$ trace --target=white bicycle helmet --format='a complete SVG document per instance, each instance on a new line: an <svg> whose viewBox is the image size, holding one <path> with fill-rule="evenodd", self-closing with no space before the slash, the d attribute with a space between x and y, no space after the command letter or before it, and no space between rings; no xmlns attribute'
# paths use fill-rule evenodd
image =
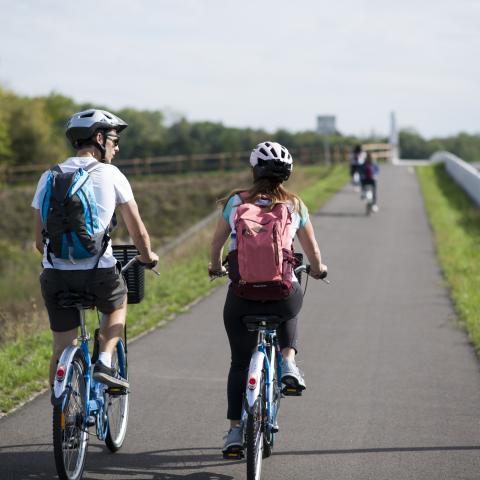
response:
<svg viewBox="0 0 480 480"><path fill-rule="evenodd" d="M257 145L252 151L250 157L250 163L255 172L256 178L270 178L282 181L286 181L289 177L292 171L293 164L293 160L287 148L275 142L266 141Z"/></svg>
<svg viewBox="0 0 480 480"><path fill-rule="evenodd" d="M78 149L81 143L91 138L97 130L108 130L115 129L118 133L128 127L127 123L117 116L107 111L96 109L91 109L76 113L68 120L66 127L66 135L73 147ZM94 142L95 146L99 146L103 154L104 145L98 145Z"/></svg>

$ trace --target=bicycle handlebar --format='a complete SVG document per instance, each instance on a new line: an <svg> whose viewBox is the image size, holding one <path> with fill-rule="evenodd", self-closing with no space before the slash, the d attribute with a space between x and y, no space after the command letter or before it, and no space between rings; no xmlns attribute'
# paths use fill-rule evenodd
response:
<svg viewBox="0 0 480 480"><path fill-rule="evenodd" d="M161 274L156 270L153 268L157 265L158 261L155 261L151 263L146 263L142 262L136 257L135 257L130 260L122 267L121 272L123 273L127 271L130 267L136 263L150 270L158 276Z"/></svg>
<svg viewBox="0 0 480 480"><path fill-rule="evenodd" d="M302 264L294 269L295 276L296 275L297 275L303 272L305 272L308 276L310 273L311 266L309 265ZM326 278L328 274L328 272L327 271L323 271L320 276L319 279L324 281L326 283L330 283Z"/></svg>

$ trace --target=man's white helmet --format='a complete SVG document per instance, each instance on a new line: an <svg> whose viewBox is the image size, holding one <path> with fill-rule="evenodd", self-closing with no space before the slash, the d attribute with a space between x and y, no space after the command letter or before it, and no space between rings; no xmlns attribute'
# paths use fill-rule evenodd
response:
<svg viewBox="0 0 480 480"><path fill-rule="evenodd" d="M108 130L115 129L118 133L127 128L128 124L117 116L107 111L96 109L88 110L76 113L68 120L66 127L66 135L75 149L79 147L79 141L84 141L89 139L94 135L97 130Z"/></svg>
<svg viewBox="0 0 480 480"><path fill-rule="evenodd" d="M284 181L288 179L291 173L293 164L293 160L287 148L275 142L266 141L257 145L252 151L250 157L250 163L254 170L257 178L270 178Z"/></svg>

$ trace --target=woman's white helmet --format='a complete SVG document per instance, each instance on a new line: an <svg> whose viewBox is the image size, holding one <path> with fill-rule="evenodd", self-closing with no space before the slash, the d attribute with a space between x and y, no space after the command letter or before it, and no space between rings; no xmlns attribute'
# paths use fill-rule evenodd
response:
<svg viewBox="0 0 480 480"><path fill-rule="evenodd" d="M293 164L293 160L287 148L278 143L269 141L265 141L257 145L252 151L250 157L250 164L254 169L256 178L270 178L284 181L288 179L291 173Z"/></svg>

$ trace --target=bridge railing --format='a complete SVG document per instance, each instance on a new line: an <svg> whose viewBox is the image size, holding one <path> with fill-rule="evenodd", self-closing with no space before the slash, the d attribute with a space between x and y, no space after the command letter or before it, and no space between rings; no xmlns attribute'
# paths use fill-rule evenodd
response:
<svg viewBox="0 0 480 480"><path fill-rule="evenodd" d="M392 148L390 144L386 143L372 143L370 144L363 144L362 147L365 152L369 152L375 161L382 161L382 160L390 162L392 159Z"/></svg>

